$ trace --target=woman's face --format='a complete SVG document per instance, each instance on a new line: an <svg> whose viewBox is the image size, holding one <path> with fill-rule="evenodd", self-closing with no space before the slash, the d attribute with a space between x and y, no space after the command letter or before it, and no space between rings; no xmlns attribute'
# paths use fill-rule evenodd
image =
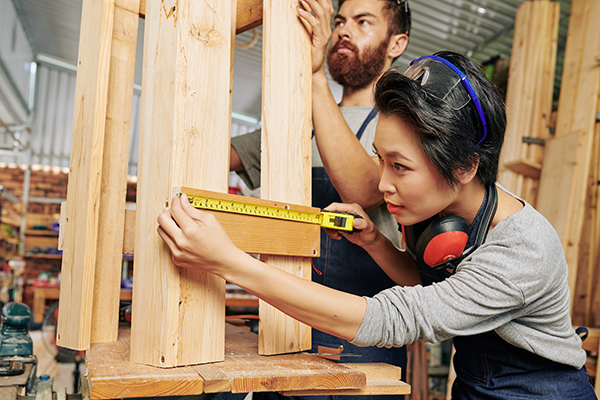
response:
<svg viewBox="0 0 600 400"><path fill-rule="evenodd" d="M451 212L452 205L456 198L456 192L442 179L442 175L426 157L419 146L418 139L412 128L396 116L380 115L375 136L374 147L379 159L379 168L380 180L379 189L383 194L389 211L400 224L407 225L412 225L427 219L439 213L447 214Z"/></svg>

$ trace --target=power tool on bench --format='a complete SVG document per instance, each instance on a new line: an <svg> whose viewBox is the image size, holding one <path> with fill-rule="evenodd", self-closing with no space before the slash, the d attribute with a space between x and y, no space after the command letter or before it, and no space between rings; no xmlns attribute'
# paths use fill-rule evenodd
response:
<svg viewBox="0 0 600 400"><path fill-rule="evenodd" d="M29 325L32 313L29 307L23 303L9 302L1 309L2 323L0 330L0 398L4 400L29 400L62 399L69 400L82 399L81 395L67 395L64 387L55 393L53 389L53 379L47 375L37 377L37 358L33 353L33 342L29 332Z"/></svg>

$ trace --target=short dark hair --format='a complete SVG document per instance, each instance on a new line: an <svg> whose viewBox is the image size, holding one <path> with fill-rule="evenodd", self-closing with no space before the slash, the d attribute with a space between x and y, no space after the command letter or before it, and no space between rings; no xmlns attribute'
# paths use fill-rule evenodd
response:
<svg viewBox="0 0 600 400"><path fill-rule="evenodd" d="M409 36L411 27L411 12L408 4L408 0L381 0L385 2L384 11L388 21L388 38L394 35L403 33ZM338 5L338 9L341 7L345 0L339 0Z"/></svg>
<svg viewBox="0 0 600 400"><path fill-rule="evenodd" d="M410 125L418 135L421 148L426 156L438 169L449 186L455 188L458 183L457 172L470 170L474 164L478 163L477 178L485 185L495 184L497 177L500 154L504 139L506 124L506 116L504 104L496 88L487 78L479 65L463 55L451 52L439 52L435 55L443 58L453 64L467 76L477 94L487 122L487 137L477 146L478 139L483 136L483 127L476 109L472 101L457 111L444 101L431 95L421 86L419 81L411 80L395 69L386 72L377 83L375 90L375 101L378 111L384 115L394 115Z"/></svg>

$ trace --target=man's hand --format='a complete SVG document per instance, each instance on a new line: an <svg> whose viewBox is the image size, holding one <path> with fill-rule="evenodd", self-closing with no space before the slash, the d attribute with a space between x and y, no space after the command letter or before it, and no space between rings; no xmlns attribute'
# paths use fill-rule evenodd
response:
<svg viewBox="0 0 600 400"><path fill-rule="evenodd" d="M299 0L300 4L298 11L299 17L304 24L312 38L312 64L313 74L320 71L325 72L325 64L328 45L332 34L331 27L331 22L334 9L331 0Z"/></svg>

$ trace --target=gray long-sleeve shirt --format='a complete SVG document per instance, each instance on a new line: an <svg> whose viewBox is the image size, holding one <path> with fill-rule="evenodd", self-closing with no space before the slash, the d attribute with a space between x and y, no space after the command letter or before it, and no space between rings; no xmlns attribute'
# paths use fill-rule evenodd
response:
<svg viewBox="0 0 600 400"><path fill-rule="evenodd" d="M430 342L437 342L456 336L469 336L493 330L507 342L553 361L580 368L585 364L586 354L571 324L570 311L570 293L567 281L568 268L558 235L549 222L528 203L523 209L505 219L490 231L485 243L459 265L455 274L441 282L428 286L394 287L367 299L367 311L361 326L352 343L363 346L374 345L387 347L404 345L419 339Z"/></svg>

